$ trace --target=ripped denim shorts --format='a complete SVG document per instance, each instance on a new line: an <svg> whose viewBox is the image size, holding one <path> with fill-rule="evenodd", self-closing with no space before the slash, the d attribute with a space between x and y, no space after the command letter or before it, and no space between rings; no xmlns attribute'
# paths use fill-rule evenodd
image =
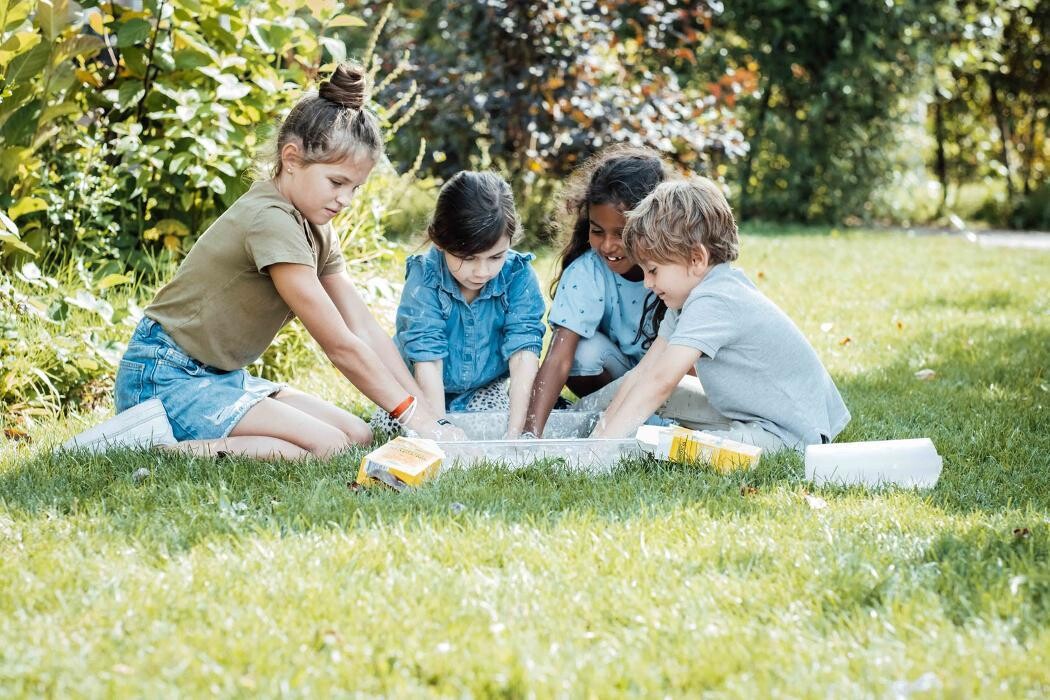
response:
<svg viewBox="0 0 1050 700"><path fill-rule="evenodd" d="M137 326L119 366L115 384L115 404L118 412L154 397L160 398L169 419L177 441L225 438L251 407L263 399L274 395L282 389L282 385L251 375L243 369L225 371L203 364L190 356L152 319L144 317Z"/></svg>

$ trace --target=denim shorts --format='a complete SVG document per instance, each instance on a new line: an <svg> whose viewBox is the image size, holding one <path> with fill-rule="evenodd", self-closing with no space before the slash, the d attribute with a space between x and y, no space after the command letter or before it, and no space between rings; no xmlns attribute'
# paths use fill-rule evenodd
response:
<svg viewBox="0 0 1050 700"><path fill-rule="evenodd" d="M250 375L243 369L225 371L203 364L190 356L152 319L144 317L137 326L119 366L115 383L115 404L118 412L155 397L160 399L170 421L176 441L225 438L251 407L260 401L279 392L283 385Z"/></svg>

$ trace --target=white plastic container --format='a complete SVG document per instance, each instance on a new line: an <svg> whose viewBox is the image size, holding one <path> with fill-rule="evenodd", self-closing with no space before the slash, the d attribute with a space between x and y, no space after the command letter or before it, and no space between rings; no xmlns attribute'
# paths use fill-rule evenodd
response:
<svg viewBox="0 0 1050 700"><path fill-rule="evenodd" d="M805 478L819 485L823 484L864 485L872 486L893 484L908 487L931 488L937 483L942 467L942 460L931 440L927 438L816 445L807 446L805 454Z"/></svg>

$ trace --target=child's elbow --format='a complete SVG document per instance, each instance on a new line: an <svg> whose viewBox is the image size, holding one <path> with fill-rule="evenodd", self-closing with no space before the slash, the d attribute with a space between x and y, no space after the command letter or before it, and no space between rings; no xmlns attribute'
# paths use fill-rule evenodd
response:
<svg viewBox="0 0 1050 700"><path fill-rule="evenodd" d="M345 364L357 365L364 359L366 345L360 338L351 333L345 333L328 339L320 344L327 357L338 366Z"/></svg>
<svg viewBox="0 0 1050 700"><path fill-rule="evenodd" d="M684 375L666 374L668 373L658 372L652 377L646 379L646 383L651 386L653 391L665 400L676 388Z"/></svg>

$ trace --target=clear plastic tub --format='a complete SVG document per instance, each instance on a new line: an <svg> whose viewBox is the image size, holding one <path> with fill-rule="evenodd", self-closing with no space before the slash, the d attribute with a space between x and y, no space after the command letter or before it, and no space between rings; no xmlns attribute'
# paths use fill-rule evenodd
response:
<svg viewBox="0 0 1050 700"><path fill-rule="evenodd" d="M447 415L448 419L466 432L468 437L473 440L502 440L506 433L508 415L507 411L480 411L478 412L454 412ZM544 429L543 438L555 439L586 438L592 431L600 415L598 411L582 411L558 410L551 412Z"/></svg>
<svg viewBox="0 0 1050 700"><path fill-rule="evenodd" d="M568 468L593 473L605 473L615 467L621 459L638 458L643 454L636 439L600 439L579 438L573 439L472 440L463 442L438 442L439 447L445 452L444 468L469 468L481 463L517 468L531 465L538 461L551 461Z"/></svg>
<svg viewBox="0 0 1050 700"><path fill-rule="evenodd" d="M506 411L494 411L449 413L448 418L465 432L470 440L466 442L443 442L437 443L445 453L444 468L468 468L480 463L485 463L516 468L527 466L539 461L550 461L571 469L577 469L591 473L604 473L616 466L622 458L637 458L642 454L636 439L587 439L600 416L600 412L562 410L552 411L545 426L543 439L504 440L508 416Z"/></svg>

